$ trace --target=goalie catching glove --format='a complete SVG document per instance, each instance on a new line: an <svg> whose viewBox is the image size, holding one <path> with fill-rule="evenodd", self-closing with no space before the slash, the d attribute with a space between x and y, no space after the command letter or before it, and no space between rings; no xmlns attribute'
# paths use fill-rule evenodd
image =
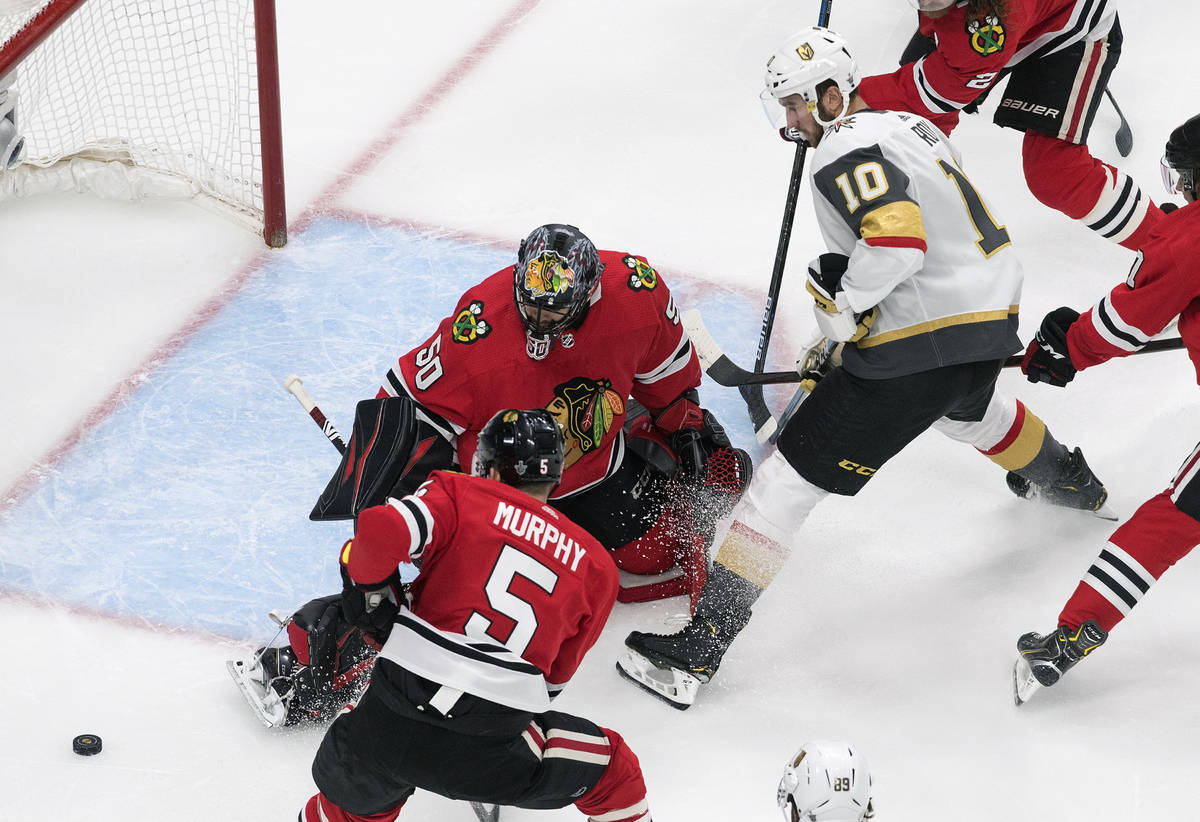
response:
<svg viewBox="0 0 1200 822"><path fill-rule="evenodd" d="M864 312L855 312L849 304L847 297L841 286L841 280L847 269L849 258L844 254L826 253L809 263L807 289L816 302L814 311L821 333L835 342L856 342L867 335L876 319L877 310L874 306Z"/></svg>
<svg viewBox="0 0 1200 822"><path fill-rule="evenodd" d="M1026 375L1029 382L1045 382L1062 388L1074 379L1077 370L1071 362L1067 342L1067 333L1070 327L1080 316L1078 312L1068 307L1061 307L1046 314L1034 338L1029 344L1021 364L1021 372Z"/></svg>

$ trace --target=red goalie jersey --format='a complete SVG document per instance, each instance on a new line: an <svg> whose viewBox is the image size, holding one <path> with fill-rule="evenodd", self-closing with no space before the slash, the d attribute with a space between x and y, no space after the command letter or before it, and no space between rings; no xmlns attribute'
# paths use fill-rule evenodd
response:
<svg viewBox="0 0 1200 822"><path fill-rule="evenodd" d="M426 419L456 446L459 464L468 471L478 432L497 409L545 407L562 425L567 447L563 478L553 497L559 499L599 483L620 465L624 446L622 431L631 395L652 412L658 412L702 380L699 363L667 286L644 258L621 252L599 251L604 274L581 325L562 334L544 360L534 362L525 355L525 329L514 302L512 265L486 279L463 294L453 315L444 319L433 337L405 355L389 373L379 395L408 395L421 406Z"/></svg>
<svg viewBox="0 0 1200 822"><path fill-rule="evenodd" d="M933 18L923 14L920 18L920 33L937 39L936 51L889 74L865 77L858 88L860 95L872 108L913 112L925 116L949 134L958 123L958 111L993 85L1004 69L1030 57L1050 53L1085 38L1096 39L1112 28L1116 5L1106 0L1008 0L1003 20L989 16L981 20L968 19L966 3L959 3L949 8L944 16Z"/></svg>
<svg viewBox="0 0 1200 822"><path fill-rule="evenodd" d="M499 481L436 470L416 493L361 512L356 535L343 558L352 579L365 584L384 579L401 563L411 561L422 569L411 590L411 606L403 609L380 655L421 676L504 705L537 712L548 710L549 700L567 683L603 628L616 598L619 577L612 559L599 543L560 513L524 493Z"/></svg>
<svg viewBox="0 0 1200 822"><path fill-rule="evenodd" d="M1178 327L1200 379L1200 277L1196 277L1193 245L1200 232L1200 207L1193 203L1159 219L1139 253L1125 283L1120 284L1070 326L1067 337L1072 365L1081 370L1115 357L1134 353L1165 328L1172 319L1179 315Z"/></svg>

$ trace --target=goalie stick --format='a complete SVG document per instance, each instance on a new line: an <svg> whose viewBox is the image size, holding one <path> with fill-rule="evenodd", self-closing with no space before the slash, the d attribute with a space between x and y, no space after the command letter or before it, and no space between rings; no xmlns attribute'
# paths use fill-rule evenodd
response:
<svg viewBox="0 0 1200 822"><path fill-rule="evenodd" d="M284 388L295 397L313 420L321 428L322 432L339 453L345 453L347 446L337 429L314 402L297 375L290 375L283 383ZM226 662L229 670L253 709L268 726L283 723L283 714L278 715L276 722L272 723L272 717L266 716L245 690L244 679L235 668L236 662ZM470 801L470 806L480 822L500 822L500 805Z"/></svg>
<svg viewBox="0 0 1200 822"><path fill-rule="evenodd" d="M798 139L790 178L772 275L769 286L755 360L754 372L762 372L765 367L790 241L800 185L802 180L808 143L802 139ZM747 407L759 443L772 441L777 432L778 423L766 406L762 386L769 381L748 381L737 384ZM821 0L817 25L828 27L831 13L832 0Z"/></svg>
<svg viewBox="0 0 1200 822"><path fill-rule="evenodd" d="M345 453L347 446L337 429L316 404L308 393L299 377L293 374L286 378L283 384L284 388L295 397L313 420L321 429L323 433L340 453Z"/></svg>
<svg viewBox="0 0 1200 822"><path fill-rule="evenodd" d="M720 348L705 326L698 310L692 309L683 315L682 321L692 341L705 372L717 384L728 387L735 387L799 382L802 376L795 370L760 372L746 370L732 361ZM1184 347L1181 336L1150 341L1132 355L1179 349ZM1016 354L1006 358L1004 368L1020 367L1024 354Z"/></svg>

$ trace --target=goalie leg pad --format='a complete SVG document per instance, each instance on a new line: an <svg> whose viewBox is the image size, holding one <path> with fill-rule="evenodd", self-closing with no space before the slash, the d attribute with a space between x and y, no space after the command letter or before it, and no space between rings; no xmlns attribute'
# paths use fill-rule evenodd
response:
<svg viewBox="0 0 1200 822"><path fill-rule="evenodd" d="M327 721L346 705L358 698L366 684L380 645L341 618L340 594L310 601L286 622L289 646L260 648L251 659L230 661L227 668L253 712L268 727Z"/></svg>

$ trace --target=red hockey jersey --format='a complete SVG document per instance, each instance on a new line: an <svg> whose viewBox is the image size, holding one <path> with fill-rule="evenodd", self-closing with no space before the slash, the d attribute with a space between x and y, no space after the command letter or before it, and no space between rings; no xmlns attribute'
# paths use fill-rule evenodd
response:
<svg viewBox="0 0 1200 822"><path fill-rule="evenodd" d="M1172 319L1179 317L1178 328L1200 379L1200 277L1196 276L1194 245L1200 234L1200 206L1193 203L1160 218L1139 252L1127 278L1070 326L1067 338L1071 361L1076 368L1083 369L1106 361L1111 358L1134 353L1165 328Z"/></svg>
<svg viewBox="0 0 1200 822"><path fill-rule="evenodd" d="M513 300L513 267L508 267L468 290L431 338L403 356L389 372L379 395L407 395L420 405L424 418L456 446L460 466L469 470L478 432L496 411L506 408L548 408L562 425L566 441L563 481L553 496L559 499L599 483L620 465L624 448L623 425L630 395L654 413L702 381L699 363L667 286L643 257L604 250L598 256L605 267L585 320L578 328L561 334L546 359L534 362L526 354L525 330Z"/></svg>
<svg viewBox="0 0 1200 822"><path fill-rule="evenodd" d="M499 481L436 470L415 494L364 510L358 519L356 535L342 557L352 578L365 584L386 579L400 563L411 561L421 569L381 654L414 673L452 688L519 709L541 712L548 709L550 700L568 681L600 634L616 599L619 572L607 551L581 528L554 509Z"/></svg>
<svg viewBox="0 0 1200 822"><path fill-rule="evenodd" d="M948 135L957 123L957 112L996 82L1003 69L1035 55L1049 54L1081 40L1097 40L1110 31L1117 9L1113 0L1006 0L1007 11L1002 20L991 16L981 19L967 19L967 3L959 2L940 17L920 16L920 32L937 40L936 51L891 73L865 77L858 88L861 96L872 108L913 112L929 118Z"/></svg>

